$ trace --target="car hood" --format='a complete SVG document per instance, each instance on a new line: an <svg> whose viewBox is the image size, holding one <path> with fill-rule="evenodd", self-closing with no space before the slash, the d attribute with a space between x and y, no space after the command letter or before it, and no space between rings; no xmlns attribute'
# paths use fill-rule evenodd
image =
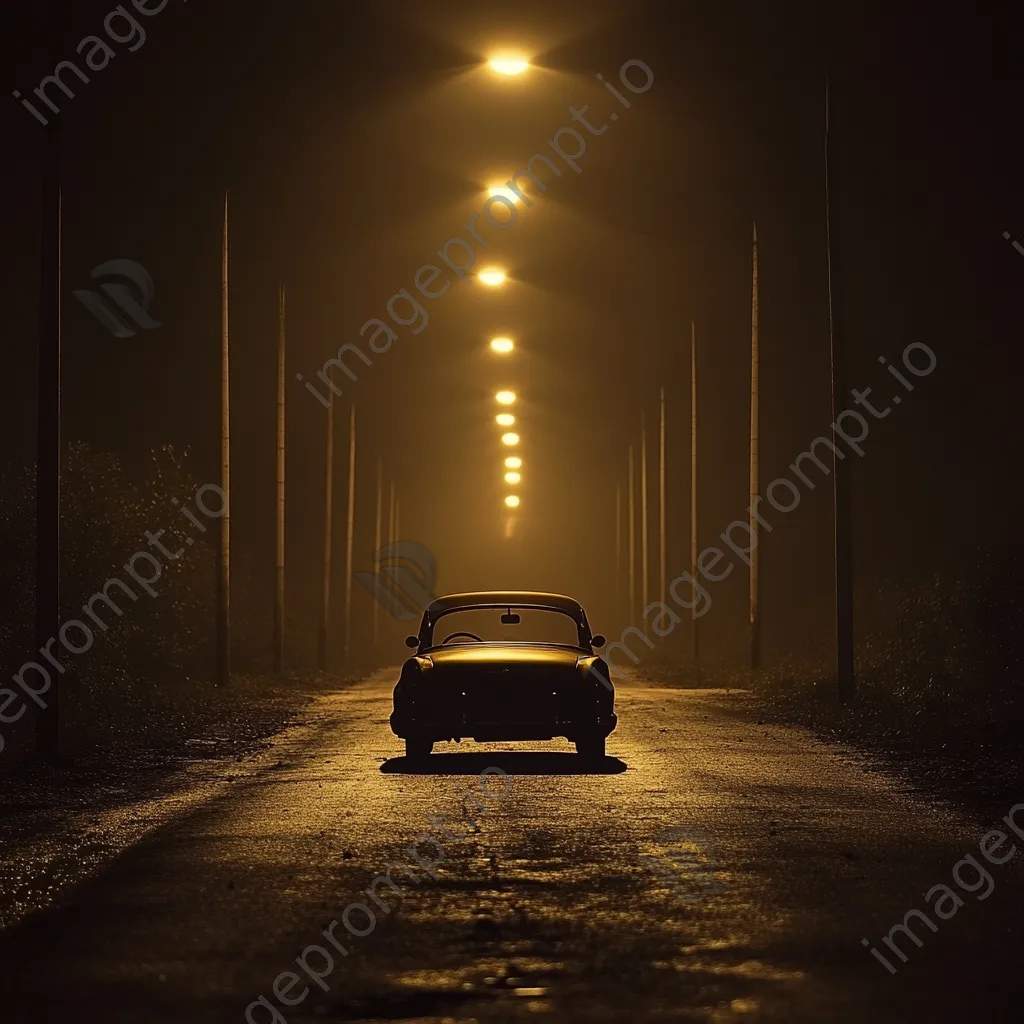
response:
<svg viewBox="0 0 1024 1024"><path fill-rule="evenodd" d="M512 668L542 666L574 669L580 659L593 656L585 652L551 645L501 645L497 644L479 645L468 644L444 649L434 649L424 654L436 668L465 666L470 667L491 667L506 666Z"/></svg>

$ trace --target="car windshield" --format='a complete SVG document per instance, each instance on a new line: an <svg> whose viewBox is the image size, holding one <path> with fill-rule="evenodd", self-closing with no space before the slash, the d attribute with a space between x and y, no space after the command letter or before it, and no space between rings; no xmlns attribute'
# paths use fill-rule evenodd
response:
<svg viewBox="0 0 1024 1024"><path fill-rule="evenodd" d="M483 642L535 643L554 644L577 647L581 644L576 620L562 611L512 606L511 612L521 620L517 623L501 623L502 616L508 617L508 606L499 608L454 610L439 617L434 626L432 644L437 646L454 633L468 632L481 638ZM451 644L476 642L468 637L461 636L452 640Z"/></svg>

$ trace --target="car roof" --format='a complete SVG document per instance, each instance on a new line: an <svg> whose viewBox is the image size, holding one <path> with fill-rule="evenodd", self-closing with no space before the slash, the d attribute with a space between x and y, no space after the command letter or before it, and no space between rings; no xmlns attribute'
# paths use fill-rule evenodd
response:
<svg viewBox="0 0 1024 1024"><path fill-rule="evenodd" d="M427 616L432 619L438 615L462 607L536 607L561 611L577 618L582 611L582 606L575 600L564 595L550 593L518 591L494 591L492 592L477 592L449 595L436 599L426 609Z"/></svg>

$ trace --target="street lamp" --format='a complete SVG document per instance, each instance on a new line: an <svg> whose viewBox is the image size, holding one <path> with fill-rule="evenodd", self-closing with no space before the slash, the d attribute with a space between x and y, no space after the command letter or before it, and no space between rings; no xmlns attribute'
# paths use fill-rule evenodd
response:
<svg viewBox="0 0 1024 1024"><path fill-rule="evenodd" d="M488 63L491 69L499 74L507 76L515 76L521 74L526 71L529 66L529 62L519 57L511 56L501 56L489 60Z"/></svg>
<svg viewBox="0 0 1024 1024"><path fill-rule="evenodd" d="M499 268L488 268L481 271L478 276L480 281L484 284L491 287L497 287L504 283L506 279L506 275L504 271Z"/></svg>
<svg viewBox="0 0 1024 1024"><path fill-rule="evenodd" d="M505 459L505 466L509 469L519 469L522 465L522 459L515 456L511 456Z"/></svg>
<svg viewBox="0 0 1024 1024"><path fill-rule="evenodd" d="M515 417L511 414L504 413L496 415L496 421L499 426L512 426L515 422Z"/></svg>
<svg viewBox="0 0 1024 1024"><path fill-rule="evenodd" d="M498 403L504 405L510 405L514 403L516 399L515 392L505 390L496 393L495 397Z"/></svg>
<svg viewBox="0 0 1024 1024"><path fill-rule="evenodd" d="M509 447L513 447L519 444L519 435L513 432L509 432L501 436L501 440L504 445Z"/></svg>
<svg viewBox="0 0 1024 1024"><path fill-rule="evenodd" d="M518 484L521 480L521 474L513 471L514 472L508 472L503 476L506 483L513 484Z"/></svg>
<svg viewBox="0 0 1024 1024"><path fill-rule="evenodd" d="M505 498L505 505L510 508L516 508L520 505L520 500L518 496L514 495L510 495Z"/></svg>
<svg viewBox="0 0 1024 1024"><path fill-rule="evenodd" d="M490 347L495 353L502 354L506 354L512 351L514 347L512 339L504 337L496 337L490 341Z"/></svg>
<svg viewBox="0 0 1024 1024"><path fill-rule="evenodd" d="M518 202L518 197L515 192L503 185L488 186L488 194L489 198L502 197L513 203Z"/></svg>

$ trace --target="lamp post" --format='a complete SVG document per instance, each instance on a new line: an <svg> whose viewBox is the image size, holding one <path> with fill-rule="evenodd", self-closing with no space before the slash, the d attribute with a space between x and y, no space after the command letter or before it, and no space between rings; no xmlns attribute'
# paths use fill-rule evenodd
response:
<svg viewBox="0 0 1024 1024"><path fill-rule="evenodd" d="M698 540L698 519L697 432L698 426L696 340L695 323L691 320L691 445L690 474L690 569L692 579L697 580ZM699 672L699 642L698 621L695 603L691 613L691 657L695 675Z"/></svg>
<svg viewBox="0 0 1024 1024"><path fill-rule="evenodd" d="M836 631L836 665L838 698L843 704L852 703L856 693L854 663L851 502L850 463L833 449L833 487ZM835 202L839 167L835 155L831 129L829 85L826 81L825 106L825 186L830 348L831 352L831 403L833 422L838 418L840 401L846 396L845 295L840 259L842 254L842 240L840 220Z"/></svg>
<svg viewBox="0 0 1024 1024"><path fill-rule="evenodd" d="M217 670L216 681L219 686L228 686L230 679L230 377L229 354L229 220L228 192L224 194L222 237L221 284L221 487L224 497L224 512L220 519L220 528L218 542L217 599Z"/></svg>
<svg viewBox="0 0 1024 1024"><path fill-rule="evenodd" d="M284 284L279 287L278 322L276 430L275 570L275 591L273 633L273 668L275 675L282 674L284 665L285 579L285 304L286 296Z"/></svg>
<svg viewBox="0 0 1024 1024"><path fill-rule="evenodd" d="M326 420L325 489L324 494L324 516L322 550L321 616L318 637L318 669L324 673L329 669L329 650L332 560L333 518L333 473L334 451L334 389L330 387Z"/></svg>
<svg viewBox="0 0 1024 1024"><path fill-rule="evenodd" d="M344 655L346 670L350 664L352 584L355 514L356 427L356 408L353 402L350 410L349 443L347 521L346 538L345 593Z"/></svg>
<svg viewBox="0 0 1024 1024"><path fill-rule="evenodd" d="M37 408L35 630L37 648L42 649L59 633L61 414L62 285L62 174L61 119L54 117L44 129L41 195L41 255L40 259L38 391ZM55 756L59 749L59 676L54 676L45 707L38 711L35 724L36 751L45 756ZM63 0L50 0L48 12L50 40L54 52L61 52L64 6Z"/></svg>

